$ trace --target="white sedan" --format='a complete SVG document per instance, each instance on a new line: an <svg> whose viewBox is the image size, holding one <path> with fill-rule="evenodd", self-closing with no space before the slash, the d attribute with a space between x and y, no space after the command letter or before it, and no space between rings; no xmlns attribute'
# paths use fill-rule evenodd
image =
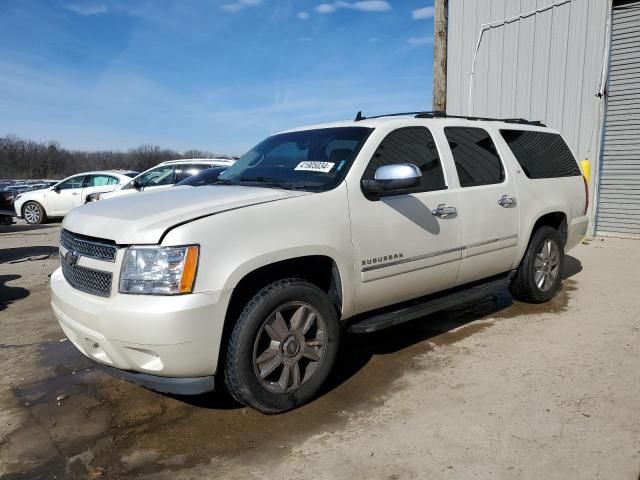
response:
<svg viewBox="0 0 640 480"><path fill-rule="evenodd" d="M25 192L16 196L14 203L17 217L24 218L28 224L38 224L46 222L47 218L63 217L72 209L85 204L93 194L110 192L127 183L139 173L123 170L109 170L82 173L74 175L63 180L48 188L34 191Z"/></svg>

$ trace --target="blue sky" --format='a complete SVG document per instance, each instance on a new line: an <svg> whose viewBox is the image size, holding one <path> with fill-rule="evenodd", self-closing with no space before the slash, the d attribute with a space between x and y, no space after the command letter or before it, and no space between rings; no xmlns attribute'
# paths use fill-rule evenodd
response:
<svg viewBox="0 0 640 480"><path fill-rule="evenodd" d="M143 144L154 144L177 149L199 148L238 155L271 133L300 125L353 117L359 109L368 114L431 108L433 11L432 0L376 0L354 1L290 0L40 0L0 0L0 136L9 133L36 140L58 140L65 148L125 149Z"/></svg>

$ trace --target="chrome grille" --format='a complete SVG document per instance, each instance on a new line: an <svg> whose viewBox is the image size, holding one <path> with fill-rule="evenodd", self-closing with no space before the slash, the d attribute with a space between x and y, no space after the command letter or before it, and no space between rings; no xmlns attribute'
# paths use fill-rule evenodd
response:
<svg viewBox="0 0 640 480"><path fill-rule="evenodd" d="M112 279L112 273L100 271L76 265L69 265L63 255L61 257L61 263L63 275L69 284L76 289L94 295L104 297L109 297L111 293Z"/></svg>
<svg viewBox="0 0 640 480"><path fill-rule="evenodd" d="M106 261L114 262L115 260L117 249L116 245L105 240L89 239L83 236L78 235L63 229L61 232L60 243L68 250L83 256Z"/></svg>

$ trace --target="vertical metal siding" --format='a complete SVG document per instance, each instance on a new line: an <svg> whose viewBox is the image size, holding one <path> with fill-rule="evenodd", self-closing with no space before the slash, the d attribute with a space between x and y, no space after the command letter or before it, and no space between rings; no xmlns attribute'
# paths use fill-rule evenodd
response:
<svg viewBox="0 0 640 480"><path fill-rule="evenodd" d="M608 101L606 117L605 134L600 177L600 189L596 223L596 233L617 233L640 234L640 40L640 0L614 4L611 35L611 55L609 69Z"/></svg>
<svg viewBox="0 0 640 480"><path fill-rule="evenodd" d="M574 0L537 14L518 19L489 29L484 32L476 60L471 109L469 105L470 77L477 40L483 24L500 21L560 2L560 0L449 0L448 88L447 97L448 112L452 114L505 117L521 117L534 120L540 120L561 131L579 159L589 159L596 174L600 143L600 133L603 117L603 103L596 96L600 85L606 42L606 30L609 7L609 0ZM627 41L633 29L626 28ZM640 62L636 71L640 81ZM640 103L640 91L635 97Z"/></svg>
<svg viewBox="0 0 640 480"><path fill-rule="evenodd" d="M519 60L519 55L511 55L511 58L505 58L502 67L502 71L503 87L505 91L505 95L500 95L500 101L499 112L504 112L508 117L516 117L516 110L517 98L516 94L517 88L510 88L516 84L517 79ZM510 23L504 27L504 35L503 39L505 47L505 54L510 47L518 51L519 37L519 29L517 23ZM521 0L509 0L505 5L505 17L512 17L518 15L521 11Z"/></svg>

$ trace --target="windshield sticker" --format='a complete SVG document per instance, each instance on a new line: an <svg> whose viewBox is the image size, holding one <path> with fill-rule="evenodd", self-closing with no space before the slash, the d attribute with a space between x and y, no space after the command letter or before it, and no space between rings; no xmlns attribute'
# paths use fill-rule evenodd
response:
<svg viewBox="0 0 640 480"><path fill-rule="evenodd" d="M305 161L299 163L294 170L299 171L309 171L327 173L331 171L335 164L331 162L309 161Z"/></svg>

